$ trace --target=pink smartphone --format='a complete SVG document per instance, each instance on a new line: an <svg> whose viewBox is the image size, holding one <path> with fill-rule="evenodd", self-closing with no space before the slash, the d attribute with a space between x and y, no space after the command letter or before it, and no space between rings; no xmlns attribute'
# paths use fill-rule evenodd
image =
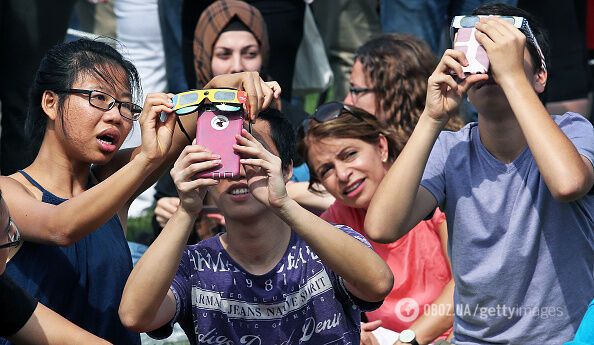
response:
<svg viewBox="0 0 594 345"><path fill-rule="evenodd" d="M475 36L476 29L473 27L471 28L461 28L457 30L454 42L454 49L460 51L464 52L469 63L468 66L463 67L463 72L466 74L478 74L487 73L489 69L489 61L487 53L482 45L480 45Z"/></svg>
<svg viewBox="0 0 594 345"><path fill-rule="evenodd" d="M201 107L198 114L196 138L197 143L211 150L212 152L221 156L221 164L219 167L201 172L196 177L219 179L234 179L239 177L240 168L239 155L233 150L233 146L236 142L235 136L241 133L244 117L243 110L226 112L218 109L213 105L209 104Z"/></svg>

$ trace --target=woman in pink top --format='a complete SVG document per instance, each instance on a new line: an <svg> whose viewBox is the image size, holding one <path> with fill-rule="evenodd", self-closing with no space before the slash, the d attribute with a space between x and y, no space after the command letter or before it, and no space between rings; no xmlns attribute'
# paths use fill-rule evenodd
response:
<svg viewBox="0 0 594 345"><path fill-rule="evenodd" d="M337 102L321 105L312 118L304 123L299 132L298 150L308 165L311 173L310 188L314 193L320 184L337 200L321 216L324 220L350 226L364 235L364 218L371 199L381 181L395 159L402 144L397 141L396 131L391 126L385 126L375 117L360 109ZM389 344L427 344L441 336L447 336L452 325L454 283L451 278L447 248L447 230L444 214L437 208L433 214L429 215L403 238L391 244L383 244L370 241L375 250L388 264L394 274L394 287L379 309L366 315L369 321L381 320L381 326L409 336L414 332L414 341L402 342L397 338ZM363 326L362 343L373 335L364 331L380 322Z"/></svg>

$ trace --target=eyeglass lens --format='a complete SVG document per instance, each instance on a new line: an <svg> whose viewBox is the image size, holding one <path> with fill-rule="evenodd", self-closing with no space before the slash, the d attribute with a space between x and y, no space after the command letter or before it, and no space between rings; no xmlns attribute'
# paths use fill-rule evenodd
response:
<svg viewBox="0 0 594 345"><path fill-rule="evenodd" d="M116 103L116 102L120 104L119 109L121 115L127 118L132 119L136 118L140 111L136 105L130 102L118 102L113 96L99 91L93 90L90 95L89 102L94 106L100 108L104 110L110 110Z"/></svg>

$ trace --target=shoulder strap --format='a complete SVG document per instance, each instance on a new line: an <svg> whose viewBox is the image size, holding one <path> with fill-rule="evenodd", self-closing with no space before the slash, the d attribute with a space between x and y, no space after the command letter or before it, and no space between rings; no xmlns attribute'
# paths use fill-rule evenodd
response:
<svg viewBox="0 0 594 345"><path fill-rule="evenodd" d="M22 174L28 181L42 192L43 192L47 191L37 182L27 173L23 170L18 170L18 172Z"/></svg>

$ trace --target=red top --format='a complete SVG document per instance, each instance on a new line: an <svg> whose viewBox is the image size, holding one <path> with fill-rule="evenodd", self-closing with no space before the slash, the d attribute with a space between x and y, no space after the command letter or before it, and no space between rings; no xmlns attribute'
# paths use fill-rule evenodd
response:
<svg viewBox="0 0 594 345"><path fill-rule="evenodd" d="M352 208L336 201L320 217L330 222L347 225L365 236L369 241L378 255L388 264L394 275L394 287L380 308L374 311L366 313L369 321L382 319L382 326L397 332L407 329L413 324L415 320L425 312L430 313L429 305L440 295L444 287L451 280L451 274L447 259L442 249L439 233L439 225L445 221L445 215L437 208L431 220L421 222L417 225L406 235L397 241L389 244L383 244L371 241L363 231L366 210Z"/></svg>

